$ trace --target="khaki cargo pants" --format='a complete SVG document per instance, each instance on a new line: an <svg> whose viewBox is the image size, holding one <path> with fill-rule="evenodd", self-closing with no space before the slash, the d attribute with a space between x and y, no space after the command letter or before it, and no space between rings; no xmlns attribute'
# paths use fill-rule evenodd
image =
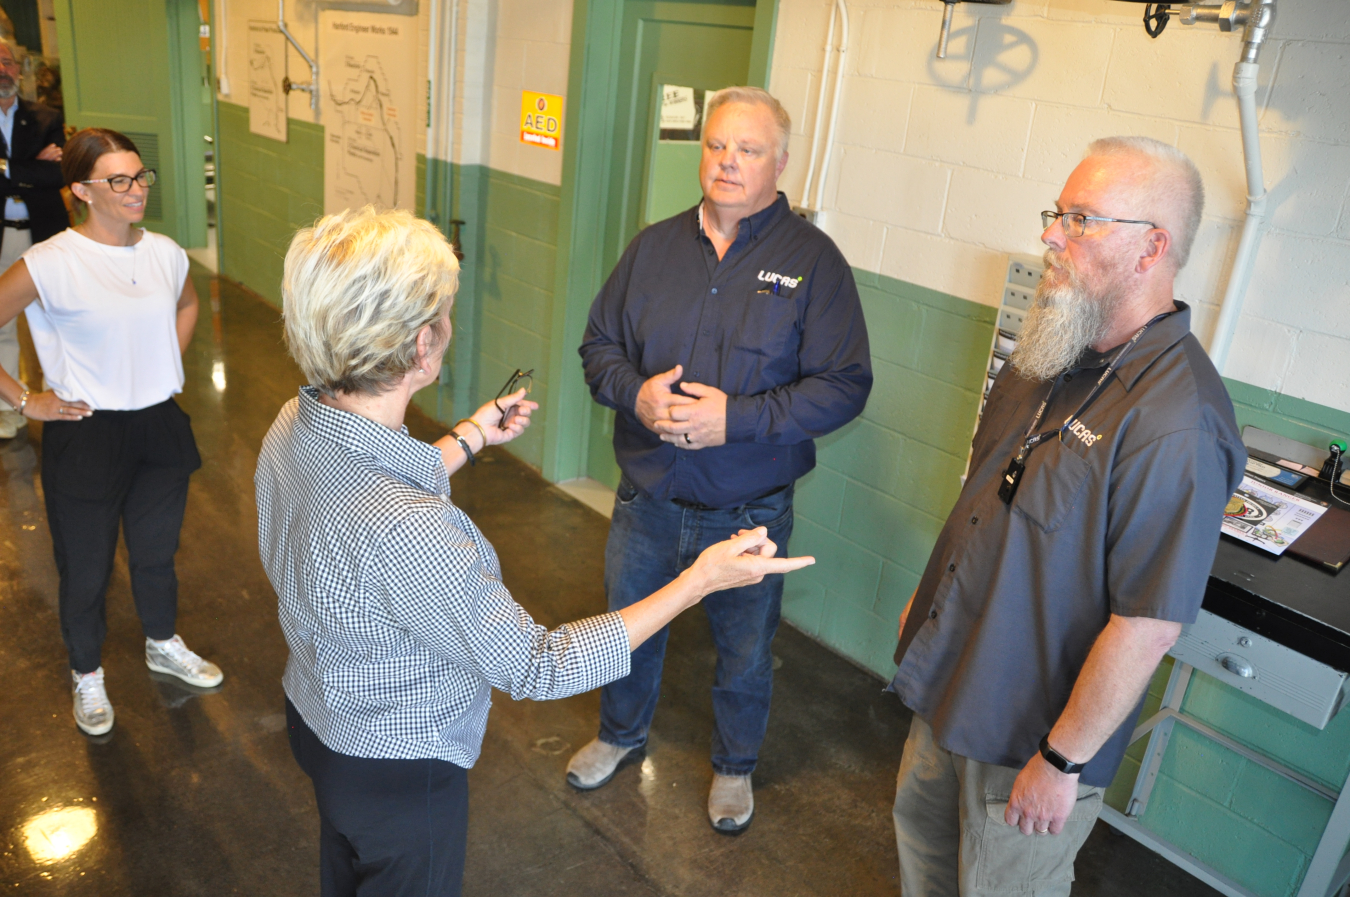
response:
<svg viewBox="0 0 1350 897"><path fill-rule="evenodd" d="M1103 788L1080 786L1076 808L1059 835L1026 835L1003 821L1013 782L1020 770L981 763L939 748L927 723L915 714L902 757L893 812L897 841L903 897L974 897L1017 894L1027 897L1068 897L1073 879L1073 861L1096 821L1102 805Z"/></svg>

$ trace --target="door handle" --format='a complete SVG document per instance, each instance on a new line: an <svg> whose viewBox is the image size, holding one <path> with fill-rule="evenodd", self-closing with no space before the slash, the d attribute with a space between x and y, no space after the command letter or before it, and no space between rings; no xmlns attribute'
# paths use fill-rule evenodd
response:
<svg viewBox="0 0 1350 897"><path fill-rule="evenodd" d="M1243 678L1250 679L1256 678L1253 666L1245 659L1233 654L1222 654L1216 658L1226 671Z"/></svg>

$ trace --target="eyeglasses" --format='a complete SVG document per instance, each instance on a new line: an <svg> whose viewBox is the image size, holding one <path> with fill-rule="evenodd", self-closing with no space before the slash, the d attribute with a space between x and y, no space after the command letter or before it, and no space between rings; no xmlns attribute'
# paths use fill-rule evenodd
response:
<svg viewBox="0 0 1350 897"><path fill-rule="evenodd" d="M129 191L133 181L139 185L147 188L153 186L157 179L157 172L152 169L143 169L134 176L116 175L106 178L79 181L83 184L107 183L114 193L125 193Z"/></svg>
<svg viewBox="0 0 1350 897"><path fill-rule="evenodd" d="M1099 222L1142 224L1154 228L1158 227L1154 222L1085 215L1078 213L1064 213L1053 211L1042 211L1041 216L1044 230L1050 228L1055 220L1059 220L1066 236L1072 238L1083 236L1088 221Z"/></svg>
<svg viewBox="0 0 1350 897"><path fill-rule="evenodd" d="M506 427L508 415L515 410L515 405L508 409L503 409L499 402L503 397L513 393L520 387L521 381L529 381L524 385L527 393L532 389L532 381L533 369L524 372L517 368L494 399L494 404L502 416L498 426L500 430Z"/></svg>

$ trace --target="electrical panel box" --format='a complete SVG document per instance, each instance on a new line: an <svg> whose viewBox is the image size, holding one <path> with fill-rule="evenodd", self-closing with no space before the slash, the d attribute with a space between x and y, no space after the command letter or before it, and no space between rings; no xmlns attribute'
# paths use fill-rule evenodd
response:
<svg viewBox="0 0 1350 897"><path fill-rule="evenodd" d="M1002 292L997 320L997 325L992 343L983 392L986 399L997 375L1015 347L1027 314L1034 299L1036 288L1043 273L1043 260L1037 257L1025 255L1010 255L1006 280ZM984 399L979 409L982 415Z"/></svg>

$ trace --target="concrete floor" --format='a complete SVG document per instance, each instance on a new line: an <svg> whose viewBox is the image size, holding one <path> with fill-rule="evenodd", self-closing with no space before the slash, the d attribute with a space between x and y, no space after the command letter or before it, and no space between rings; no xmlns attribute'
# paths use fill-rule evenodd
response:
<svg viewBox="0 0 1350 897"><path fill-rule="evenodd" d="M317 820L311 787L290 756L283 728L281 676L287 652L275 618L275 598L258 561L252 482L257 446L279 407L301 382L282 345L276 309L194 267L204 311L186 360L187 384L180 401L191 415L205 465L193 479L178 565L181 587L179 631L193 648L224 667L226 682L208 694L147 672L122 555L110 587L104 667L118 725L108 737L89 739L75 728L56 610L57 586L38 478L40 426L0 446L5 481L0 493L0 714L0 892L16 895L309 895L317 893ZM909 713L872 677L786 626L776 639L776 700L756 783L757 813L753 827L736 839L711 832L705 814L713 653L704 618L695 610L676 622L648 757L597 792L578 794L563 782L565 758L595 734L598 694L550 703L516 703L499 695L480 761L471 774L471 817L466 895L893 895L899 892L888 808ZM501 450L454 480L454 496L498 548L512 593L543 623L554 625L604 609L601 576L607 521ZM1080 857L1075 895L1210 895L1217 893L1100 823ZM413 411L408 424L416 436L435 439L443 428Z"/></svg>

